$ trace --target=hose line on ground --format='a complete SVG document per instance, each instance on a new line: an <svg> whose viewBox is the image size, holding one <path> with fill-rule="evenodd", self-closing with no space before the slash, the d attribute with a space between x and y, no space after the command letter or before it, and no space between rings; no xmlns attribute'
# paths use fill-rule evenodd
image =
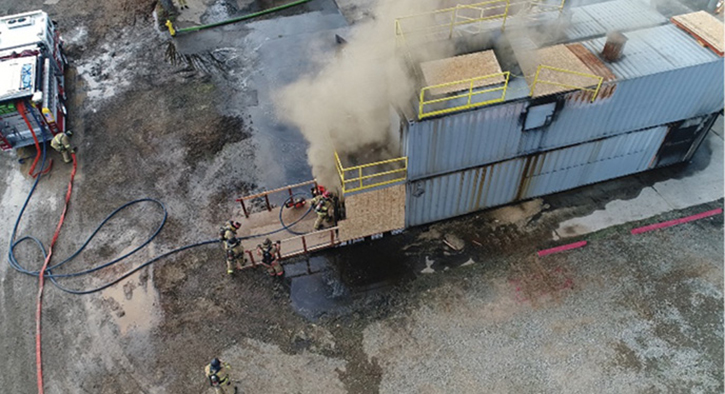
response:
<svg viewBox="0 0 725 394"><path fill-rule="evenodd" d="M83 276L114 265L130 257L149 244L161 231L167 220L168 214L165 206L161 201L151 198L143 198L128 202L117 208L104 219L100 223L86 239L82 245L68 257L56 264L47 267L45 277L50 279L53 284L61 290L73 294L89 294L103 290L125 279L141 269L162 259L182 251L197 247L220 242L216 239L207 240L183 246L172 250L155 257L126 272L120 276L100 286L85 290L77 290L66 288L59 283L57 279ZM54 271L77 257L83 252L101 229L108 222L120 212L132 206L141 203L151 203L156 205L164 212L160 223L151 236L146 239L143 243L132 250L106 263L84 270L68 273L54 273ZM25 210L36 188L40 177L37 177L21 209L14 226L10 241L8 256L10 264L14 269L22 273L33 276L39 276L40 272L31 270L21 265L15 255L15 248L24 241L33 241L41 252L43 259L47 258L47 253L43 244L39 239L33 236L24 236L16 241L17 230ZM304 196L306 194L298 193L289 197L280 208L279 217L281 228L265 233L239 237L243 240L271 235L285 230L296 235L302 235L303 233L292 230L291 227L303 220L312 210L311 206L304 215L289 224L284 223L282 216L284 210L288 202L292 201L294 197ZM44 166L46 157L46 145L41 148L43 152L41 170Z"/></svg>
<svg viewBox="0 0 725 394"><path fill-rule="evenodd" d="M58 282L58 278L77 277L86 275L121 262L149 244L160 232L167 221L168 213L164 204L153 198L144 198L131 201L117 208L101 222L78 249L67 258L57 264L49 266L52 255L53 246L57 240L67 212L71 197L73 182L77 167L77 163L75 153L71 153L73 166L61 216L57 225L49 248L47 252L42 242L34 236L24 236L16 241L17 231L22 218L42 176L49 172L45 169L47 156L46 129L33 110L28 110L31 115L39 126L43 143L41 148L36 138L36 149L42 150L42 159L40 169L35 175L31 169L30 173L35 179L15 221L9 241L8 252L9 265L19 272L39 278L36 315L36 369L38 393L44 394L41 343L41 318L44 280L49 279L56 287L65 292L73 294L88 294L100 291L116 284L157 261L174 254L192 248L220 242L215 239L189 244L162 254L137 266L114 279L100 286L85 290L75 290L61 286ZM159 206L163 212L163 217L159 225L151 236L139 246L117 258L111 261L92 268L76 272L61 274L56 274L52 272L75 258L84 250L105 224L121 211L131 206L145 202L150 202ZM43 258L43 264L41 270L33 271L24 267L20 264L15 255L16 246L26 241L32 241L40 251ZM308 215L312 207L301 217L288 226L284 223L282 217L283 210L287 204L286 200L280 210L279 216L281 228L267 233L247 236L240 239L247 239L269 235L286 230L297 235L290 227L298 223ZM35 139L35 135L29 121L24 117ZM32 166L34 168L38 160L37 154ZM294 202L294 195L287 199ZM24 110L24 104L19 109Z"/></svg>
<svg viewBox="0 0 725 394"><path fill-rule="evenodd" d="M298 0L291 3L278 6L261 11L214 23L186 28L176 29L176 34L199 31L205 29L222 26L224 25L238 22L267 14L285 9L305 3L311 0Z"/></svg>

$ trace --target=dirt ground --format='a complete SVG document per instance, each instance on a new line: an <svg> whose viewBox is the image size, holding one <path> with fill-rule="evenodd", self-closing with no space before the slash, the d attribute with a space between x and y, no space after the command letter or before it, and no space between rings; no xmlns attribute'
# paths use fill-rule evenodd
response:
<svg viewBox="0 0 725 394"><path fill-rule="evenodd" d="M243 393L638 392L722 392L723 216L633 238L622 227L599 232L590 248L536 260L533 251L551 245L550 234L560 221L598 209L611 199L638 195L643 185L685 171L675 167L656 175L630 178L406 232L396 237L326 253L288 265L306 265L308 275L276 282L261 271L247 271L229 278L223 271L222 253L217 245L201 246L155 264L113 287L84 297L66 294L49 285L45 291L43 329L45 387L47 393L212 393L201 370L216 355L231 363L235 384ZM169 218L158 238L127 262L63 284L76 290L100 285L137 264L179 246L214 238L219 224L239 211L233 198L278 185L265 183L267 131L248 115L268 97L253 90L246 80L261 67L247 40L247 27L222 30L215 49L191 51L197 67L167 62L168 38L153 24L154 1L0 0L0 11L11 13L44 8L60 23L71 63L68 79L70 120L78 148L79 168L71 209L54 254L60 258L70 255L115 207L143 196L163 201ZM36 280L1 264L0 283L0 392L35 393L34 332ZM70 272L109 260L140 245L161 221L162 211L152 203L141 203L124 212L105 226L81 257L56 272ZM42 181L18 231L50 240L70 170L55 153L48 153L54 160L53 173ZM27 160L21 165L14 154L0 155L0 218L4 232L8 234L31 185ZM38 269L43 258L27 243L18 247L17 256L31 269ZM343 5L348 22L366 19L365 1ZM319 289L332 302L317 312L303 311L300 304L316 298ZM257 10L278 2L251 3L239 1L237 10ZM460 253L442 245L445 237L465 243ZM313 2L300 12L327 12L330 6ZM215 8L219 2L188 0L193 6ZM719 201L693 210L697 212L723 204Z"/></svg>

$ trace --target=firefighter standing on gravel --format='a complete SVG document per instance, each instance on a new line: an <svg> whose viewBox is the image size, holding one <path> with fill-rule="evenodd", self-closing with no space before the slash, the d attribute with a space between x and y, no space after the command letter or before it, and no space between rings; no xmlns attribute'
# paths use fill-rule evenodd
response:
<svg viewBox="0 0 725 394"><path fill-rule="evenodd" d="M74 149L72 149L70 142L70 137L73 133L69 131L64 132L56 134L54 138L52 139L50 144L53 149L59 152L62 156L65 163L69 163L72 161L70 153L74 153Z"/></svg>
<svg viewBox="0 0 725 394"><path fill-rule="evenodd" d="M266 238L263 244L257 246L257 254L262 256L262 261L268 268L268 273L272 276L281 276L284 274L284 270L278 260L278 253L279 251L276 245L268 238Z"/></svg>
<svg viewBox="0 0 725 394"><path fill-rule="evenodd" d="M226 257L227 273L232 274L235 265L239 271L243 268L245 261L245 251L240 239L237 236L236 231L241 227L240 223L230 220L221 228L219 233Z"/></svg>
<svg viewBox="0 0 725 394"><path fill-rule="evenodd" d="M226 394L224 387L231 385L230 372L230 364L221 361L217 358L214 358L205 368L205 374L209 383L215 390L216 394ZM233 391L236 392L236 386Z"/></svg>

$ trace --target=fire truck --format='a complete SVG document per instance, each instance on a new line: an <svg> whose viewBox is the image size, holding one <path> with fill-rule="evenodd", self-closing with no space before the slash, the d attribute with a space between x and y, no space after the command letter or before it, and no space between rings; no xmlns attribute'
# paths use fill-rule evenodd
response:
<svg viewBox="0 0 725 394"><path fill-rule="evenodd" d="M67 124L67 111L64 103L66 98L64 80L64 73L67 61L63 52L63 43L55 22L42 10L0 17L0 148L5 151L19 148L48 141L56 134L64 132Z"/></svg>

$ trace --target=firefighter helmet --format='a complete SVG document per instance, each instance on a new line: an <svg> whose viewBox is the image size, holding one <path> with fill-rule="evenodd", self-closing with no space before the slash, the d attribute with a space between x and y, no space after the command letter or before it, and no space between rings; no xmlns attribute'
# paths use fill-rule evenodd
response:
<svg viewBox="0 0 725 394"><path fill-rule="evenodd" d="M214 358L213 360L212 358L210 365L210 369L215 372L219 371L221 368L221 364L219 359L218 358Z"/></svg>

